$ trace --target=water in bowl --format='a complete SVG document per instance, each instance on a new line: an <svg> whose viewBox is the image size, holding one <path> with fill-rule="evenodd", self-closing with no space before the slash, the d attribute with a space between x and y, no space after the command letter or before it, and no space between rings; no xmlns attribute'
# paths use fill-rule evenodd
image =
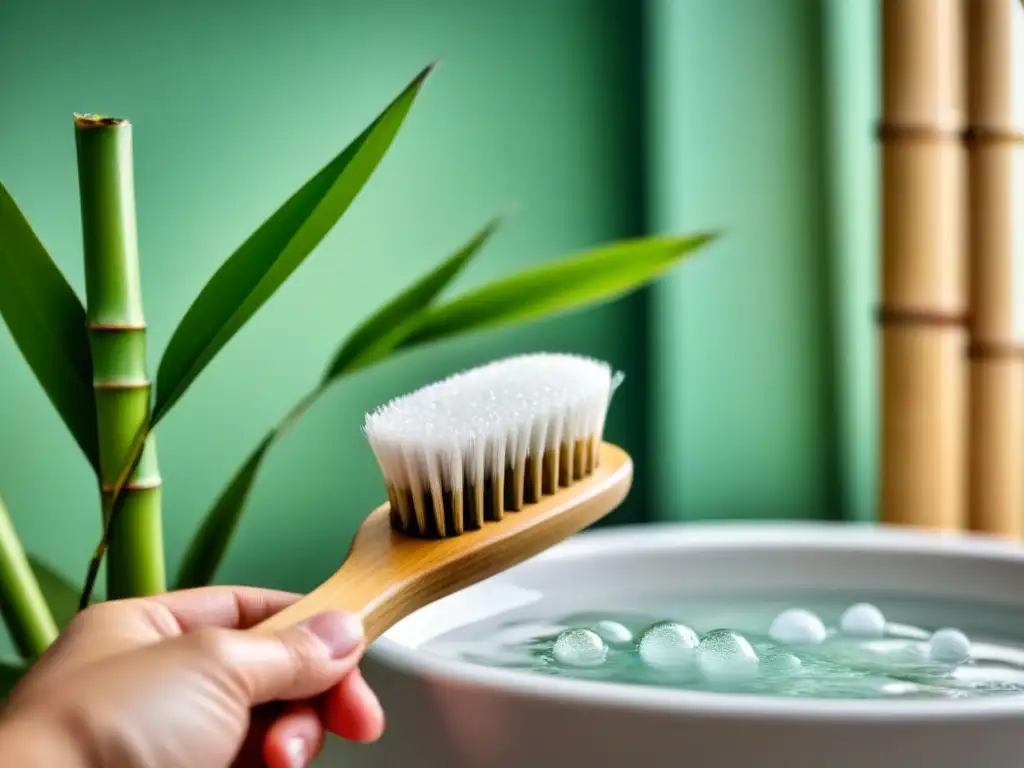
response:
<svg viewBox="0 0 1024 768"><path fill-rule="evenodd" d="M476 664L599 682L655 686L694 691L825 699L956 699L1024 694L1024 616L1018 608L887 595L825 595L808 593L783 596L754 595L670 600L663 596L637 599L601 611L579 612L545 601L445 633L424 644L425 651Z"/></svg>

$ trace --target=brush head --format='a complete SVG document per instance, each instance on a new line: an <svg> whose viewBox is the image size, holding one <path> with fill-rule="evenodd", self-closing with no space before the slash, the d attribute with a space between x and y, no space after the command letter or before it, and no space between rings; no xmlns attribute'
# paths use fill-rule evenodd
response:
<svg viewBox="0 0 1024 768"><path fill-rule="evenodd" d="M608 404L622 378L604 362L571 354L537 353L506 358L457 374L389 402L366 417L364 430L381 469L390 502L392 527L410 535L431 538L456 536L482 527L486 521L501 520L506 511L515 511L591 474L598 461Z"/></svg>

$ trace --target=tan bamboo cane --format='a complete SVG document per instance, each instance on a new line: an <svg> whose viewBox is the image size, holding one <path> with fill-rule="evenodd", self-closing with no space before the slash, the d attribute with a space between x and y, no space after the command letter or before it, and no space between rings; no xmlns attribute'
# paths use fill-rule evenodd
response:
<svg viewBox="0 0 1024 768"><path fill-rule="evenodd" d="M964 247L965 243L965 153L961 136L964 126L963 83L963 12L961 0L882 0L882 122L879 128L882 159L882 251L880 324L882 355L880 503L880 522L950 530L965 527L966 416Z"/></svg>
<svg viewBox="0 0 1024 768"><path fill-rule="evenodd" d="M1021 77L1013 62L1016 15L1022 12L1017 0L967 0L967 86L968 126L965 134L969 168L969 244L968 253L970 300L968 471L969 524L972 530L1002 536L1019 537L1024 519L1024 359L1016 329L1020 324L1020 308L1015 308L1015 286L1021 281L1019 257L1014 251L1014 218L1024 213L1014 195L1014 169L1020 136L1015 110L1014 79Z"/></svg>

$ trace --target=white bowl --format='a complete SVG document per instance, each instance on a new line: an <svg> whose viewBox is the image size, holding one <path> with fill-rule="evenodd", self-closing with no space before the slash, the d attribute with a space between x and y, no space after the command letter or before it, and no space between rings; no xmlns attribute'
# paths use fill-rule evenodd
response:
<svg viewBox="0 0 1024 768"><path fill-rule="evenodd" d="M638 594L669 585L680 595L727 594L732 591L806 589L883 592L996 603L1024 611L1024 550L1015 544L982 538L839 524L766 524L748 525L648 525L586 532L515 568L425 608L394 627L373 646L363 669L385 707L388 724L384 739L372 746L345 745L332 738L320 765L443 768L690 766L781 768L907 767L950 768L1019 766L1024 763L1024 695L953 701L807 700L692 692L580 681L472 665L425 652L418 646L437 635L531 600L538 593L571 596L578 610L600 610L611 595Z"/></svg>

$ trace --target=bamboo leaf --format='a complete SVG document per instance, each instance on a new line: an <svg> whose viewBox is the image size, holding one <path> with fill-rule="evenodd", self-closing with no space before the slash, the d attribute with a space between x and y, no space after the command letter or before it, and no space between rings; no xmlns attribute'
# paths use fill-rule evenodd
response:
<svg viewBox="0 0 1024 768"><path fill-rule="evenodd" d="M98 455L95 405L92 384L92 370L85 311L79 299L45 249L5 186L0 183L0 312L15 342L73 437L94 468L98 471Z"/></svg>
<svg viewBox="0 0 1024 768"><path fill-rule="evenodd" d="M29 562L43 595L49 607L58 628L62 630L75 615L78 609L79 597L80 590L72 584L70 580L34 556L29 556Z"/></svg>
<svg viewBox="0 0 1024 768"><path fill-rule="evenodd" d="M369 366L385 358L395 349L412 327L418 322L419 316L454 279L490 238L499 226L501 220L497 218L489 223L461 248L378 310L351 333L334 357L323 378L324 385L343 375Z"/></svg>
<svg viewBox="0 0 1024 768"><path fill-rule="evenodd" d="M15 660L3 659L0 662L0 704L4 701L14 689L21 677L27 669L26 665Z"/></svg>
<svg viewBox="0 0 1024 768"><path fill-rule="evenodd" d="M264 438L217 500L193 538L185 554L176 584L176 590L208 585L211 582L221 561L250 495L259 469L265 456L278 433L276 429Z"/></svg>
<svg viewBox="0 0 1024 768"><path fill-rule="evenodd" d="M499 226L500 220L496 217L456 252L377 311L353 332L339 350L320 384L294 407L276 428L272 430L252 453L217 500L192 539L184 557L176 584L177 589L205 586L211 582L225 553L247 503L260 468L271 447L312 405L328 385L343 375L373 364L393 351L421 312L442 292L489 239Z"/></svg>
<svg viewBox="0 0 1024 768"><path fill-rule="evenodd" d="M343 375L378 362L393 351L445 337L494 326L526 321L627 293L672 267L688 254L714 239L715 235L640 240L613 245L502 280L432 310L431 303L487 241L498 225L497 219L486 226L463 247L384 306L354 331L338 351L320 384L291 410L281 423L256 448L216 502L188 547L176 584L177 589L204 586L211 581L241 517L261 465L271 446L303 415L325 389Z"/></svg>
<svg viewBox="0 0 1024 768"><path fill-rule="evenodd" d="M426 77L432 69L432 65L420 73L359 137L299 190L248 239L216 272L193 303L174 332L158 368L156 398L153 421L155 426L220 350L295 271L338 221L370 177L391 145Z"/></svg>
<svg viewBox="0 0 1024 768"><path fill-rule="evenodd" d="M516 274L465 294L424 313L420 321L398 345L401 349L471 332L526 322L617 298L640 287L669 270L684 258L715 239L718 235L709 233L679 238L658 237L619 242Z"/></svg>

